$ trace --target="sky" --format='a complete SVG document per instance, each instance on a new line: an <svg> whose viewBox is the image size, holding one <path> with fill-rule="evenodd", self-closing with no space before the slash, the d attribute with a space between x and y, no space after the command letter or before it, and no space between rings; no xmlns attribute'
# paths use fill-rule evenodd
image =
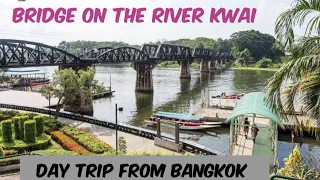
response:
<svg viewBox="0 0 320 180"><path fill-rule="evenodd" d="M0 39L14 39L27 40L52 45L56 45L63 40L68 41L80 40L103 41L120 41L132 44L136 44L140 45L144 43L155 42L161 39L174 40L184 38L206 37L215 39L220 38L226 39L230 37L234 32L253 29L265 33L274 35L275 22L278 16L284 11L290 7L292 0L27 0L27 2L19 2L16 0L0 0ZM31 7L40 8L50 7L56 9L60 7L67 8L77 7L77 11L74 23L65 23L59 24L52 22L46 24L42 23L13 23L12 20L13 9L18 7L29 8ZM191 24L175 23L160 24L151 22L152 9L160 7L163 8L202 8L206 11L203 17L204 23ZM232 9L239 8L241 9L245 7L258 9L254 23L229 23L225 24L221 23L209 23L209 17L211 8L221 8ZM145 15L145 23L114 23L115 16L112 9L117 7L136 8L147 8ZM108 8L106 22L97 24L93 23L87 24L82 22L81 15L84 9L89 7L92 8Z"/></svg>

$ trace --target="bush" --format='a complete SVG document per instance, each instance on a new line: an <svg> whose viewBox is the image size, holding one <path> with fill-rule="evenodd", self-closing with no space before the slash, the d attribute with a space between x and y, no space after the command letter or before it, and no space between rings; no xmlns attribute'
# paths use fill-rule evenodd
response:
<svg viewBox="0 0 320 180"><path fill-rule="evenodd" d="M44 124L45 126L45 131L47 134L51 134L51 132L58 131L65 125L60 122L52 118L46 117L45 118Z"/></svg>
<svg viewBox="0 0 320 180"><path fill-rule="evenodd" d="M267 68L272 64L272 60L264 57L256 63L256 67L261 68Z"/></svg>
<svg viewBox="0 0 320 180"><path fill-rule="evenodd" d="M14 157L8 158L0 159L0 167L12 165L21 163L20 162L20 156L16 156L18 157Z"/></svg>
<svg viewBox="0 0 320 180"><path fill-rule="evenodd" d="M27 143L22 140L15 140L14 142L10 143L2 143L5 150L16 150L20 153L22 153L25 151L32 151L36 150L45 149L51 144L50 139L51 141L51 136L44 134L36 138L36 142L34 143Z"/></svg>
<svg viewBox="0 0 320 180"><path fill-rule="evenodd" d="M5 153L1 145L0 146L0 157L4 157L5 155Z"/></svg>
<svg viewBox="0 0 320 180"><path fill-rule="evenodd" d="M71 151L65 150L61 148L50 148L52 149L43 150L33 151L33 153L42 154L42 155L55 156L75 156L79 155L78 153Z"/></svg>
<svg viewBox="0 0 320 180"><path fill-rule="evenodd" d="M25 133L24 134L24 139L26 143L34 143L36 140L36 121L32 120L28 120L30 121L25 121L24 126L25 124L24 129Z"/></svg>
<svg viewBox="0 0 320 180"><path fill-rule="evenodd" d="M8 115L0 114L0 121L9 119L10 117Z"/></svg>
<svg viewBox="0 0 320 180"><path fill-rule="evenodd" d="M59 131L55 131L50 134L52 134L52 138L60 144L60 145L69 150L80 154L82 155L86 155L89 154L89 151L75 141L71 138L64 134L63 132Z"/></svg>
<svg viewBox="0 0 320 180"><path fill-rule="evenodd" d="M8 143L13 142L12 131L12 121L10 120L5 120L7 121L2 121L2 131L3 141Z"/></svg>
<svg viewBox="0 0 320 180"><path fill-rule="evenodd" d="M5 155L8 156L14 155L19 153L17 152L19 151L15 150L9 149L11 150L3 150Z"/></svg>
<svg viewBox="0 0 320 180"><path fill-rule="evenodd" d="M65 134L71 137L77 142L93 153L101 154L111 149L111 146L98 139L90 134L81 130L74 128L68 127L70 126L65 126L62 130Z"/></svg>
<svg viewBox="0 0 320 180"><path fill-rule="evenodd" d="M37 115L39 116L34 116L33 118L36 122L36 128L37 134L36 132L37 136L38 136L42 135L44 132L44 116Z"/></svg>
<svg viewBox="0 0 320 180"><path fill-rule="evenodd" d="M20 131L19 127L20 119L19 117L13 117L12 119L13 123L15 138L16 140L20 140L21 139L20 136Z"/></svg>
<svg viewBox="0 0 320 180"><path fill-rule="evenodd" d="M20 135L19 135L21 140L25 139L24 138L24 122L29 120L29 117L27 116L19 116L19 123L20 121L19 125Z"/></svg>

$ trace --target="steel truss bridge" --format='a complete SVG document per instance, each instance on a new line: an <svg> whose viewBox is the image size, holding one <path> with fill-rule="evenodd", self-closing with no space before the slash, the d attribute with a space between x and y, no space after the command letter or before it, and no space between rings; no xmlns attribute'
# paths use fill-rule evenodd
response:
<svg viewBox="0 0 320 180"><path fill-rule="evenodd" d="M165 61L187 61L191 62L196 59L209 60L215 60L219 62L223 61L223 62L235 60L234 59L231 54L224 53L218 54L212 52L208 49L200 48L193 48L169 44L162 44L158 45L150 44L144 44L140 50L132 47L121 47L117 48L107 47L102 47L90 50L80 55L76 55L55 47L35 42L21 40L5 39L0 39L0 67L17 67L40 66L71 65L89 65L97 63L115 63L126 62L137 63L142 62L159 63Z"/></svg>

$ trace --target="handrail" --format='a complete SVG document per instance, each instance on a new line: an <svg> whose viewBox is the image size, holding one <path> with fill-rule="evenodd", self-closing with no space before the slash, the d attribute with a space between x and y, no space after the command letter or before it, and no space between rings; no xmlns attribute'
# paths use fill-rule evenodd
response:
<svg viewBox="0 0 320 180"><path fill-rule="evenodd" d="M83 115L69 112L61 111L63 112L59 112L59 117L66 118L74 120L88 123L112 129L116 129L116 124L114 122L104 121L91 116ZM139 136L153 140L156 136L157 138L157 133L154 131L138 127L120 123L117 125L118 127L118 131L120 131ZM183 146L183 150L187 151L188 152L197 153L207 155L216 155L222 153L213 149L196 143L188 140L180 140ZM56 111L53 109L33 107L29 107L17 105L4 104L0 103L0 108L13 109L23 111L35 112L36 113L51 115L55 115ZM168 139L173 140L175 139L175 137L171 135L163 133L161 136Z"/></svg>
<svg viewBox="0 0 320 180"><path fill-rule="evenodd" d="M303 179L299 179L290 177L288 177L280 175L271 175L270 178L270 180L275 180L275 178L279 178L289 180L301 180Z"/></svg>

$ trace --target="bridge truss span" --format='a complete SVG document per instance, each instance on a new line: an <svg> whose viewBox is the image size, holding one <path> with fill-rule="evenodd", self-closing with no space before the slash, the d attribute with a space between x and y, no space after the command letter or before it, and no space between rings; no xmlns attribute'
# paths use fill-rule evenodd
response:
<svg viewBox="0 0 320 180"><path fill-rule="evenodd" d="M117 48L110 50L109 50L102 54L97 57L98 62L102 63L113 62L149 62L149 56L143 52L139 50L132 47L119 47L121 48Z"/></svg>
<svg viewBox="0 0 320 180"><path fill-rule="evenodd" d="M40 43L33 42L29 41L18 40L6 39L0 39L0 63L2 67L15 67L38 66L48 66L52 65L75 64L81 64L82 62L80 58L70 53L58 48Z"/></svg>

